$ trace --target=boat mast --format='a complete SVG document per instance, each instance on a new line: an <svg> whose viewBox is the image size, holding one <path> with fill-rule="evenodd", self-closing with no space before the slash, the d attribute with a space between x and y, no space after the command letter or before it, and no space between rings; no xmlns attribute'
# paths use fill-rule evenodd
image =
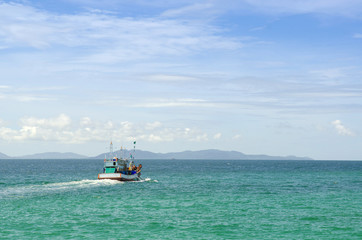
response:
<svg viewBox="0 0 362 240"><path fill-rule="evenodd" d="M113 144L111 140L110 147L110 156L111 154L110 158L112 159L114 155L113 154Z"/></svg>

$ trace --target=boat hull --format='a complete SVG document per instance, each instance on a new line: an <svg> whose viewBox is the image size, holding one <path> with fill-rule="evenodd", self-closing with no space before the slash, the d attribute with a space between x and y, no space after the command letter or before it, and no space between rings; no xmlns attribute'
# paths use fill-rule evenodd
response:
<svg viewBox="0 0 362 240"><path fill-rule="evenodd" d="M106 179L122 181L138 181L140 179L138 175L138 174L127 175L119 173L102 173L98 174L98 179L101 180Z"/></svg>

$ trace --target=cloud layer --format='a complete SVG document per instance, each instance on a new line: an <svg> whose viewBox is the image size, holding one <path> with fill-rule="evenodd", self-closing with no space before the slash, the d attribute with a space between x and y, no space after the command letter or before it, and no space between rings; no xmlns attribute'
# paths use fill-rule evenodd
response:
<svg viewBox="0 0 362 240"><path fill-rule="evenodd" d="M351 130L344 126L340 120L336 120L330 123L335 127L335 129L339 135L348 136L353 136L355 135Z"/></svg>
<svg viewBox="0 0 362 240"><path fill-rule="evenodd" d="M357 142L362 103L361 62L361 24L362 2L355 0L297 0L292 3L286 0L254 1L249 0L233 1L229 0L199 1L184 0L176 1L159 0L151 1L136 0L114 1L75 0L45 1L6 1L0 1L0 107L2 111L0 126L0 138L3 148L17 150L16 143L26 143L27 151L43 151L36 148L61 148L69 151L88 150L111 138L127 141L136 138L145 142L143 149L158 149L155 151L172 151L190 149L217 148L279 155L304 153L305 149L327 156L322 147L314 148L316 142L325 141L327 146L340 145L337 141L349 141L348 147ZM326 129L335 131L341 135L355 137L330 139ZM358 150L350 151L359 156ZM314 139L313 143L304 139Z"/></svg>
<svg viewBox="0 0 362 240"><path fill-rule="evenodd" d="M131 58L138 59L158 55L181 55L205 49L227 49L231 50L242 47L239 39L225 38L220 34L220 30L205 23L182 20L158 18L142 18L120 17L110 14L104 14L100 12L85 12L79 15L61 14L52 14L32 7L14 3L1 3L0 8L0 49L19 47L29 47L37 49L47 49L56 47L79 48L77 52L82 53L81 48L94 53L87 57L87 61L107 63L120 61Z"/></svg>
<svg viewBox="0 0 362 240"><path fill-rule="evenodd" d="M80 144L95 141L107 141L110 139L120 139L130 141L134 139L155 143L156 142L168 142L180 140L195 142L208 141L207 134L196 128L174 128L165 126L160 121L142 124L137 124L129 122L118 122L108 121L104 122L94 121L88 117L84 117L77 122L72 121L69 116L61 113L58 117L52 118L43 118L27 117L20 119L18 129L10 128L6 126L4 121L0 121L0 138L9 142L24 141L51 141L63 143ZM216 134L217 138L220 138L221 134Z"/></svg>
<svg viewBox="0 0 362 240"><path fill-rule="evenodd" d="M315 13L337 15L341 15L353 17L360 17L362 4L360 0L294 0L293 2L286 0L271 0L267 1L259 0L245 0L245 2L249 4L255 8L269 13L280 14L286 13L289 14L296 14Z"/></svg>

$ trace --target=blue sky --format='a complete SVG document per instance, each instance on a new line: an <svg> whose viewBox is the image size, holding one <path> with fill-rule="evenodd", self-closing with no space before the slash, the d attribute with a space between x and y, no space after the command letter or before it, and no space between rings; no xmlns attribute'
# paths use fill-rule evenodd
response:
<svg viewBox="0 0 362 240"><path fill-rule="evenodd" d="M0 152L13 156L51 151L72 152L92 156L105 152L111 139L117 149L122 145L129 148L135 138L139 149L160 152L209 149L234 150L249 154L288 155L307 156L317 159L362 160L362 154L362 0L340 0L288 1L284 0L196 1L181 0L177 1L157 0L109 1L79 0L39 1L19 1L0 1Z"/></svg>

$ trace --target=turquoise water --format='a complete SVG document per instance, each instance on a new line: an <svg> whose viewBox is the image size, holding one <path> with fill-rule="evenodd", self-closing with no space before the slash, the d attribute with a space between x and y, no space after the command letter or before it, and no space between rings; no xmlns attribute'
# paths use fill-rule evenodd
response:
<svg viewBox="0 0 362 240"><path fill-rule="evenodd" d="M176 239L362 239L362 162L342 161L268 161L184 160L151 160L135 161L142 164L144 181L123 183L109 180L97 181L97 175L103 168L103 160L0 160L0 239Z"/></svg>

